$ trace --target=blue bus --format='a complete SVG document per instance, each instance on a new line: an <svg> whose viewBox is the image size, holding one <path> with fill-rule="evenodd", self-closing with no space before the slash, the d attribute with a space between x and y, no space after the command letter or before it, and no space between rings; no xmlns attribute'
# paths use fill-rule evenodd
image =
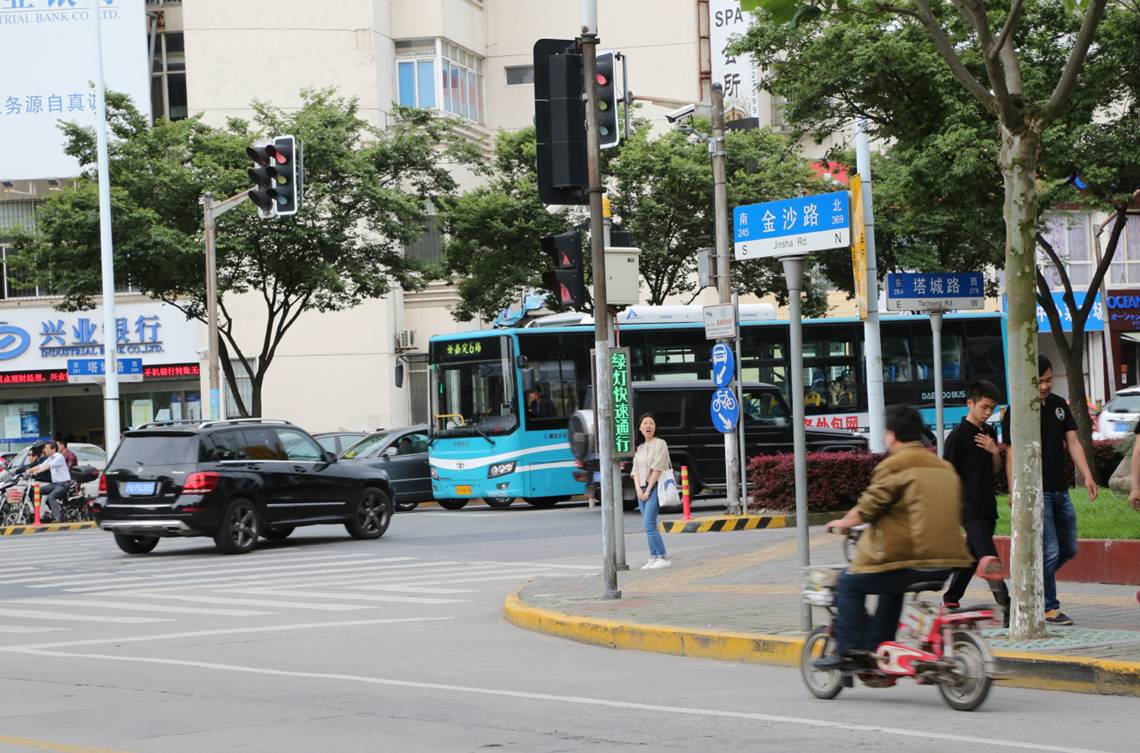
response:
<svg viewBox="0 0 1140 753"><path fill-rule="evenodd" d="M524 326L436 336L430 342L431 393L429 403L432 438L429 453L434 498L448 509L458 509L474 498L499 507L517 498L541 508L584 492L584 484L574 480L568 433L568 416L585 405L591 385L592 318L571 312L537 319ZM868 420L862 322L856 318L806 319L802 335L806 422L809 426L868 431ZM618 315L618 344L630 347L632 381L705 380L711 378L710 345L704 335L701 306L631 306ZM946 314L943 325L943 383L946 427L953 427L965 414L965 391L972 381L986 378L997 385L1006 403L1006 326L1002 313ZM927 316L894 315L881 317L885 402L918 406L929 426L935 424L932 337ZM764 304L741 305L741 355L743 380L777 385L789 403L788 321L776 319L774 307ZM638 412L654 408L638 405Z"/></svg>

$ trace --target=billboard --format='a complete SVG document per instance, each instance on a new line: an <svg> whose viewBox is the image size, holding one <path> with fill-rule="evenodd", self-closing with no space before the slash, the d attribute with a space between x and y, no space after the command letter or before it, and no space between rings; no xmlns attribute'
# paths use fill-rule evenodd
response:
<svg viewBox="0 0 1140 753"><path fill-rule="evenodd" d="M64 153L64 139L59 124L71 121L87 126L95 126L95 52L94 9L98 7L101 21L104 73L107 88L130 96L139 110L150 116L150 81L144 0L0 0L0 46L9 71L0 80L0 180L23 180L72 177L80 173L77 161Z"/></svg>
<svg viewBox="0 0 1140 753"><path fill-rule="evenodd" d="M735 40L745 35L751 23L751 15L742 11L738 0L710 0L710 40L712 64L712 82L723 85L726 112L730 120L739 117L759 117L758 71L752 57L732 54L729 49Z"/></svg>

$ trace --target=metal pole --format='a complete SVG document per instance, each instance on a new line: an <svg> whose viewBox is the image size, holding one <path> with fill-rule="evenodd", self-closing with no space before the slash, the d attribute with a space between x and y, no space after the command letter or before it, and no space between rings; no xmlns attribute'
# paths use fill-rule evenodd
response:
<svg viewBox="0 0 1140 753"><path fill-rule="evenodd" d="M796 499L796 523L799 566L804 569L810 565L810 555L808 531L806 450L804 390L802 355L802 311L801 298L804 256L782 258L789 298L790 371L789 380L793 409L794 474ZM801 609L801 628L806 632L812 629L811 606L804 603Z"/></svg>
<svg viewBox="0 0 1140 753"><path fill-rule="evenodd" d="M215 209L212 193L205 193L202 200L204 219L204 227L206 274L206 299L208 338L208 356L209 420L217 420L221 419L218 332L217 289Z"/></svg>
<svg viewBox="0 0 1140 753"><path fill-rule="evenodd" d="M943 456L945 430L944 425L943 367L942 362L942 333L943 311L930 311L930 321L933 339L933 357L934 379L936 424L936 444L939 457Z"/></svg>
<svg viewBox="0 0 1140 753"><path fill-rule="evenodd" d="M607 308L602 197L603 193L600 164L600 151L597 130L597 93L595 88L597 35L597 0L581 0L582 33L580 39L586 107L587 166L591 237L594 317L595 323L595 378L598 413L598 444L601 473L603 568L604 584L603 599L616 599L622 596L617 587L616 552L613 527L614 479L611 470L613 459L613 429L612 376L608 363L609 321Z"/></svg>
<svg viewBox="0 0 1140 753"><path fill-rule="evenodd" d="M726 176L724 105L723 88L718 82L712 86L712 135L709 145L713 173L714 191L715 235L718 298L721 304L732 302ZM727 510L729 514L741 514L743 510L739 483L740 475L739 438L736 432L725 433L725 451ZM720 340L732 346L731 341Z"/></svg>
<svg viewBox="0 0 1140 753"><path fill-rule="evenodd" d="M741 514L746 514L748 510L748 496L746 438L746 408L743 398L743 373L740 318L739 294L733 293L734 319L736 321L735 346L736 374L736 396L741 413L737 428L738 436L741 500Z"/></svg>
<svg viewBox="0 0 1140 753"><path fill-rule="evenodd" d="M613 519L613 528L615 544L615 566L618 571L628 571L629 567L626 557L626 549L624 535L624 505L622 487L621 460L613 456L611 474L613 478L615 502L612 507ZM603 220L603 238L605 247L611 247L612 221L609 210L608 201L604 206L605 210ZM616 345L616 332L613 323L613 317L607 306L606 316L609 335L608 343L612 346Z"/></svg>
<svg viewBox="0 0 1140 753"><path fill-rule="evenodd" d="M108 145L106 118L105 87L101 31L100 9L95 7L93 28L95 37L95 77L97 149L101 260L104 352L104 418L105 450L109 456L115 451L120 440L121 417L119 403L119 384L117 370L117 352L118 336L116 323L114 267Z"/></svg>
<svg viewBox="0 0 1140 753"><path fill-rule="evenodd" d="M864 119L856 118L856 146L857 170L862 181L862 192L866 238L868 305L868 315L864 325L864 348L869 420L869 445L872 452L880 453L885 452L885 402L883 388L883 368L879 321L879 283L877 275L877 263L873 207L872 175L869 145Z"/></svg>

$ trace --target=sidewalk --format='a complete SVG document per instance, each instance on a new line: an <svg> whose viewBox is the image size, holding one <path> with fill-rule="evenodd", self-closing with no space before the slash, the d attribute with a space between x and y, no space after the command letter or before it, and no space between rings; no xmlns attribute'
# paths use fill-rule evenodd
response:
<svg viewBox="0 0 1140 753"><path fill-rule="evenodd" d="M710 545L676 552L670 569L647 571L634 570L619 573L620 600L601 601L602 578L595 574L579 578L535 579L507 599L505 617L516 625L593 644L720 659L798 666L801 608L796 540L789 530L724 533L710 538ZM1140 696L1140 608L1133 587L1062 582L1059 586L1064 611L1076 621L1073 627L1049 627L1049 639L1021 643L1010 641L1001 627L986 628L986 635L998 658L1003 682L1017 686ZM811 533L812 564L837 564L843 560L839 539L816 528ZM976 579L964 602L993 603L989 591ZM814 615L816 625L828 620L826 611L817 609ZM640 551L631 546L631 562Z"/></svg>

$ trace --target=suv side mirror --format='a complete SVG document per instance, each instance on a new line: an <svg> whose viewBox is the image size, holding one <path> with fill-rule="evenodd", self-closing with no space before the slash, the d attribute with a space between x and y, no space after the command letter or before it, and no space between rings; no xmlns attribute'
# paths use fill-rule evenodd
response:
<svg viewBox="0 0 1140 753"><path fill-rule="evenodd" d="M386 459L390 457L394 456L398 453L398 449L395 445L387 447L381 454L381 458L382 457Z"/></svg>

